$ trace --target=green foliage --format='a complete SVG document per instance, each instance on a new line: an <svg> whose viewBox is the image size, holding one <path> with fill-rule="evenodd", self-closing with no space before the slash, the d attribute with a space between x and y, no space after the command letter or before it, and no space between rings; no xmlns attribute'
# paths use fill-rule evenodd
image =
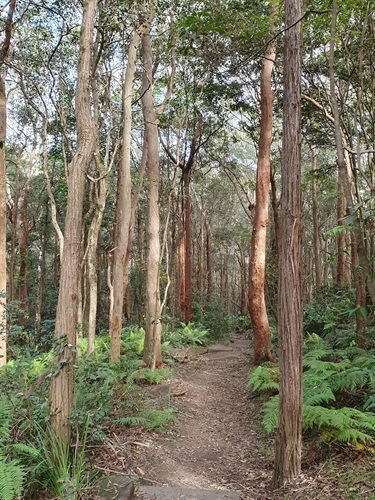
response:
<svg viewBox="0 0 375 500"><path fill-rule="evenodd" d="M162 410L152 409L148 410L145 414L146 422L146 427L148 430L163 431L166 426L171 423L174 419L173 408L167 408Z"/></svg>
<svg viewBox="0 0 375 500"><path fill-rule="evenodd" d="M25 474L25 469L21 466L17 460L6 460L4 457L0 456L0 498L3 500L14 500L15 497L20 498L22 493L23 487L23 482Z"/></svg>
<svg viewBox="0 0 375 500"><path fill-rule="evenodd" d="M53 493L59 498L65 500L70 500L82 498L82 494L87 488L92 478L91 469L87 460L87 441L89 429L90 416L88 416L83 427L81 435L77 433L75 445L71 447L57 436L50 426L45 430L38 426L35 438L41 451L41 459L37 467L33 472L33 479L34 483L39 483L45 489Z"/></svg>
<svg viewBox="0 0 375 500"><path fill-rule="evenodd" d="M194 323L190 323L187 325L183 323L180 323L180 327L177 328L173 327L167 327L163 329L162 336L163 347L166 348L167 347L180 348L191 345L205 345L207 342L208 332L200 325L195 325Z"/></svg>
<svg viewBox="0 0 375 500"><path fill-rule="evenodd" d="M279 378L280 372L279 367L275 364L268 362L256 368L256 369L252 374L247 385L248 389L252 388L254 392L279 391Z"/></svg>
<svg viewBox="0 0 375 500"><path fill-rule="evenodd" d="M33 447L25 444L10 443L12 421L13 413L13 409L9 401L3 397L0 400L0 498L3 500L14 500L15 497L20 498L23 490L23 485L27 470L27 465L31 459L35 459L39 457L39 451Z"/></svg>
<svg viewBox="0 0 375 500"><path fill-rule="evenodd" d="M116 423L127 426L131 427L138 426L144 426L148 430L163 431L167 425L174 421L173 408L167 408L162 410L156 409L150 409L144 412L143 416L137 417L123 417L115 420Z"/></svg>
<svg viewBox="0 0 375 500"><path fill-rule="evenodd" d="M149 368L140 368L129 375L127 379L127 383L138 382L144 382L150 384L161 384L165 380L169 378L171 374L169 369L157 369L153 370Z"/></svg>
<svg viewBox="0 0 375 500"><path fill-rule="evenodd" d="M330 349L326 341L315 334L308 336L304 344L305 352L303 362L304 369L303 380L303 430L313 435L319 435L321 441L342 441L351 443L359 446L364 444L368 445L375 442L375 414L371 411L375 406L375 359L373 354L359 349L335 350ZM257 392L278 391L279 368L271 363L265 363L254 371L250 378L248 386ZM277 394L264 404L263 425L268 433L277 428L279 396ZM354 403L359 407L349 407L346 403Z"/></svg>

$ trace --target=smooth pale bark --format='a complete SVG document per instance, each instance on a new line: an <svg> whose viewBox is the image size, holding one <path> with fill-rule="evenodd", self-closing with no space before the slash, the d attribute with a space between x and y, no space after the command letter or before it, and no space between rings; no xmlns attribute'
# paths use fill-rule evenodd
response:
<svg viewBox="0 0 375 500"><path fill-rule="evenodd" d="M316 174L317 168L317 164L316 147L311 145L312 161L312 174L311 178L312 200L313 229L314 254L315 274L315 283L316 287L322 287L322 279L321 258L320 245L319 222L317 191Z"/></svg>
<svg viewBox="0 0 375 500"><path fill-rule="evenodd" d="M283 132L282 161L281 224L279 266L278 312L279 358L280 371L279 418L276 442L273 487L280 487L297 477L301 471L302 427L302 337L303 321L301 276L302 272L302 225L301 180L301 77L302 55L302 24L299 20L302 16L302 0L285 0L285 24L288 28L285 33L284 58Z"/></svg>
<svg viewBox="0 0 375 500"><path fill-rule="evenodd" d="M0 54L0 367L7 363L6 350L6 337L7 333L6 314L7 273L6 252L6 230L7 218L6 195L6 157L5 152L7 117L7 100L5 84L5 74L4 63L9 51L13 18L16 5L16 0L10 0L5 28L5 37Z"/></svg>
<svg viewBox="0 0 375 500"><path fill-rule="evenodd" d="M178 210L179 218L178 216L179 236L179 240L178 253L179 259L178 263L179 275L179 308L182 315L184 315L185 307L185 294L186 290L185 283L185 249L186 251L184 226L182 218L182 212L180 204L178 204Z"/></svg>
<svg viewBox="0 0 375 500"><path fill-rule="evenodd" d="M43 231L41 240L40 263L40 274L38 296L38 301L36 315L36 330L40 333L42 319L42 315L44 300L45 283L46 269L46 252L48 237L48 228L49 214L48 205L46 205L45 211L45 216L43 226Z"/></svg>
<svg viewBox="0 0 375 500"><path fill-rule="evenodd" d="M186 325L192 321L192 278L193 260L192 237L191 219L192 217L192 208L190 191L191 171L192 163L190 167L186 166L183 175L184 197L184 208L183 215L185 236L185 293L184 316L184 321Z"/></svg>
<svg viewBox="0 0 375 500"><path fill-rule="evenodd" d="M17 248L17 233L19 226L20 183L20 173L22 150L17 151L17 158L15 162L15 172L14 193L14 197L12 201L12 207L9 211L9 218L12 224L11 246L9 264L9 295L8 297L10 302L16 300L15 271Z"/></svg>
<svg viewBox="0 0 375 500"><path fill-rule="evenodd" d="M348 272L347 260L347 256L345 251L346 241L346 236L345 232L338 234L337 239L337 258L336 281L339 286L348 286L350 283L350 276ZM339 177L338 184L337 214L337 225L343 228L345 227L345 221L343 220L346 215L346 204L342 184Z"/></svg>
<svg viewBox="0 0 375 500"><path fill-rule="evenodd" d="M152 81L152 51L150 34L148 33L143 36L142 42L143 60L142 110L145 123L145 139L148 151L147 164L148 192L148 246L147 250L146 319L146 331L143 358L146 365L151 368L156 368L162 364L161 345L161 331L162 327L160 319L160 292L159 288L160 274L159 270L161 253L160 244L159 188L159 156L158 123L152 92L153 88Z"/></svg>
<svg viewBox="0 0 375 500"><path fill-rule="evenodd" d="M70 418L72 410L74 397L74 368L77 326L78 287L81 264L81 253L83 199L86 173L93 156L97 143L97 130L91 113L90 92L90 80L91 58L97 0L86 0L84 3L80 42L80 53L77 76L77 83L75 101L75 111L77 127L77 147L69 167L67 207L64 237L65 242L62 256L59 295L57 309L55 334L57 345L55 352L55 372L51 379L50 398L51 421L52 427L62 441L69 443L71 434Z"/></svg>
<svg viewBox="0 0 375 500"><path fill-rule="evenodd" d="M151 4L149 18L143 22L136 31L130 44L128 51L128 59L123 86L123 119L122 150L121 163L119 167L118 194L117 216L118 232L118 241L117 246L114 251L113 266L113 311L111 316L110 331L111 342L110 343L110 358L111 362L120 362L121 336L123 313L124 296L128 283L125 281L128 275L126 269L126 257L129 241L129 233L131 221L131 141L132 119L132 95L134 76L137 57L137 50L141 42L143 36L148 30L154 14L155 4Z"/></svg>
<svg viewBox="0 0 375 500"><path fill-rule="evenodd" d="M269 197L271 166L271 154L273 111L273 94L271 84L272 72L276 55L276 42L270 42L263 63L261 75L261 108L260 133L256 183L256 200L253 223L250 260L249 295L248 293L249 307L254 339L253 361L255 365L259 365L262 361L274 360L271 343L271 336L265 299L265 281L266 261L267 233L269 206ZM274 2L272 6L270 32L273 33L279 6Z"/></svg>
<svg viewBox="0 0 375 500"><path fill-rule="evenodd" d="M365 288L361 274L361 270L359 266L358 259L357 246L354 235L355 234L351 233L351 249L352 269L354 280L356 292L356 329L357 327L356 338L357 345L359 348L366 349L366 333L367 321L362 313L361 309L366 307L366 292Z"/></svg>
<svg viewBox="0 0 375 500"><path fill-rule="evenodd" d="M213 296L213 274L212 251L212 231L211 226L209 221L206 216L205 220L206 232L206 257L207 279L207 302L209 305L212 300Z"/></svg>
<svg viewBox="0 0 375 500"><path fill-rule="evenodd" d="M98 240L107 198L107 190L105 174L103 165L99 164L99 172L100 178L97 182L95 199L96 205L93 217L89 229L87 239L87 272L89 293L88 322L88 345L87 356L90 356L95 350L96 324L97 318L98 296L98 283L97 260L97 256Z"/></svg>
<svg viewBox="0 0 375 500"><path fill-rule="evenodd" d="M247 285L247 273L245 256L243 247L241 243L237 242L237 247L238 245L240 255L238 256L238 260L240 271L241 284L240 307L241 316L245 316L248 312L248 308Z"/></svg>
<svg viewBox="0 0 375 500"><path fill-rule="evenodd" d="M335 91L335 62L334 57L337 19L338 13L338 7L337 0L333 0L332 5L332 19L329 64L330 96L335 134L337 154L337 162L339 173L340 181L342 185L347 207L349 213L355 214L353 207L353 199L350 179L348 173L348 166L344 150L344 145L340 123L340 113ZM375 277L372 272L366 249L365 243L360 221L358 215L353 222L353 231L357 245L358 261L361 268L363 279L366 283L373 306L375 304Z"/></svg>
<svg viewBox="0 0 375 500"><path fill-rule="evenodd" d="M29 158L29 166L25 185L22 196L19 201L20 223L18 227L19 252L20 254L19 281L19 296L21 313L20 316L20 324L25 324L28 314L28 299L27 276L27 258L28 240L30 232L35 226L36 222L36 217L33 218L33 222L29 225L28 216L28 208L30 191L31 175L36 152L35 138L34 140L34 146Z"/></svg>
<svg viewBox="0 0 375 500"><path fill-rule="evenodd" d="M271 201L273 217L273 225L275 245L276 254L278 257L279 249L280 232L279 225L279 220L278 203L276 186L275 177L275 173L272 167L272 162L271 164L271 171L270 175L271 189Z"/></svg>

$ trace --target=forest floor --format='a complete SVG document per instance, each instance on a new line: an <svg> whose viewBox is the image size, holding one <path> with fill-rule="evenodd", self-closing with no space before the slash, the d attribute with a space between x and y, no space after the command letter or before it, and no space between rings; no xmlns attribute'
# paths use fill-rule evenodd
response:
<svg viewBox="0 0 375 500"><path fill-rule="evenodd" d="M192 358L173 369L174 378L167 389L163 386L152 386L146 390L154 404L159 407L166 402L175 409L176 422L162 433L148 433L137 431L133 436L116 434L117 443L131 444L131 453L126 459L122 457L124 467L130 467L130 472L140 477L143 484L176 486L217 490L224 489L239 492L242 500L259 499L269 500L284 499L375 499L375 462L373 458L346 447L332 447L329 451L330 458L323 458L310 443L303 454L303 472L300 478L287 489L271 491L270 482L272 476L274 443L273 439L266 435L261 424L261 400L257 397L250 397L246 387L250 369L248 361L250 345L244 334L234 334L226 350L214 350ZM110 460L110 451L106 460Z"/></svg>

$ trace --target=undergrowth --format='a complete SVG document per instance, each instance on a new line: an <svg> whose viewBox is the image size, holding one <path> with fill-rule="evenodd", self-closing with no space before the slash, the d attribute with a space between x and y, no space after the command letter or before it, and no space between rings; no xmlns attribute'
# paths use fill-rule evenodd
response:
<svg viewBox="0 0 375 500"><path fill-rule="evenodd" d="M308 335L304 345L303 372L303 430L311 436L318 436L321 442L334 441L341 441L350 443L359 447L363 446L372 447L375 443L375 361L374 352L365 351L354 346L349 346L345 349L332 349L327 342L316 334ZM258 367L250 377L248 387L257 393L266 393L272 397L264 404L263 424L267 432L271 432L277 428L278 422L278 399L279 369L276 364L267 363Z"/></svg>

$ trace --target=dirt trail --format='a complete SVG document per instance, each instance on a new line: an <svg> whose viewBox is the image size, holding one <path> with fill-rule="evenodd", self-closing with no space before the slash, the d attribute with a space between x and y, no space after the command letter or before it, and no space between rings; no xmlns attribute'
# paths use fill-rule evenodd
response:
<svg viewBox="0 0 375 500"><path fill-rule="evenodd" d="M166 433L147 435L147 446L139 447L133 457L133 469L151 484L217 490L224 489L239 492L242 500L275 500L288 499L313 500L371 498L375 489L365 481L343 483L342 478L351 464L346 452L326 462L319 463L305 457L303 472L296 482L287 489L271 491L270 487L273 465L273 440L266 436L261 424L261 401L257 398L250 398L246 388L249 372L249 342L244 335L234 335L227 351L211 352L196 357L178 367L175 374L182 382L184 396L169 398L176 411L178 422Z"/></svg>
<svg viewBox="0 0 375 500"><path fill-rule="evenodd" d="M270 462L265 457L262 448L265 443L258 410L254 402L247 397L246 384L248 377L249 341L240 335L234 335L228 351L209 352L196 358L186 365L178 369L178 378L183 380L186 394L179 398L174 398L178 420L173 430L159 437L155 437L152 447L143 457L142 469L147 471L147 478L159 484L200 488L217 489L224 488L241 492L243 498L263 498L259 495L266 486L270 475Z"/></svg>

